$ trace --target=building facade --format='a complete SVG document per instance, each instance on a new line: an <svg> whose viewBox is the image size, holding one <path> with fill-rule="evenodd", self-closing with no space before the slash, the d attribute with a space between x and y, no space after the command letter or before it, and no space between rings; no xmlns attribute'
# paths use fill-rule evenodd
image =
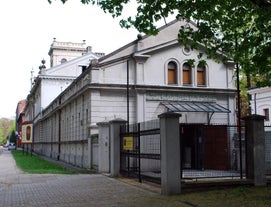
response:
<svg viewBox="0 0 271 207"><path fill-rule="evenodd" d="M53 100L63 91L84 71L91 61L99 58L102 53L95 54L89 49L83 47L85 43L58 42L54 39L49 51L51 61L51 65L55 65L47 69L45 65L45 61L43 59L42 64L39 68L40 70L38 76L33 79L32 86L31 90L27 98L27 102L25 110L26 114L26 119L33 121L40 118L42 110L48 106L51 102ZM59 61L63 59L66 61Z"/></svg>
<svg viewBox="0 0 271 207"><path fill-rule="evenodd" d="M22 100L20 100L17 105L16 112L16 132L18 136L17 137L17 147L20 147L21 145L21 137L22 125L25 121L25 113L26 99Z"/></svg>
<svg viewBox="0 0 271 207"><path fill-rule="evenodd" d="M263 88L258 88L250 89L248 92L250 96L250 101L251 113L261 115L265 117L264 121L265 125L271 125L270 115L271 105L271 88L269 87L261 87Z"/></svg>
<svg viewBox="0 0 271 207"><path fill-rule="evenodd" d="M62 42L56 41L56 38L54 38L49 51L48 54L50 57L50 67L54 67L55 66L66 62L73 59L81 56L87 52L89 48L90 48L91 51L91 46L87 47L86 46L85 40L81 43L66 42Z"/></svg>
<svg viewBox="0 0 271 207"><path fill-rule="evenodd" d="M81 74L54 99L49 104L41 110L42 114L38 119L34 118L34 151L41 154L85 168L90 168L97 164L99 159L95 155L97 149L92 146L98 144L93 142L97 136L98 132L97 123L105 122L117 118L123 119L131 123L141 122L156 119L159 114L168 111L173 111L181 114L180 123L208 124L213 123L226 124L236 124L235 103L236 90L234 84L233 63L218 63L202 55L207 64L202 65L197 59L198 52L204 52L204 47L199 51L191 50L189 46L183 46L178 43L178 32L181 25L186 26L186 22L176 20L161 28L157 36L140 36L134 41L113 52L90 63L88 69ZM98 146L105 145L104 150L109 151L108 137L99 137ZM192 59L196 60L194 64L190 64ZM32 119L37 116L36 112ZM191 22L191 27L195 27Z"/></svg>

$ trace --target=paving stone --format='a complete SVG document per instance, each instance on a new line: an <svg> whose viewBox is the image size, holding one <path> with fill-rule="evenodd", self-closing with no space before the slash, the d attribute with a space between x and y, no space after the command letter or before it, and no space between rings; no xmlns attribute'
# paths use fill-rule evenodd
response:
<svg viewBox="0 0 271 207"><path fill-rule="evenodd" d="M143 207L182 206L180 205L172 205L163 197L159 194L130 184L101 174L75 174L69 175L55 174L29 174L23 173L17 168L14 160L10 152L4 150L0 156L0 206L3 207L90 207L134 207L138 206Z"/></svg>

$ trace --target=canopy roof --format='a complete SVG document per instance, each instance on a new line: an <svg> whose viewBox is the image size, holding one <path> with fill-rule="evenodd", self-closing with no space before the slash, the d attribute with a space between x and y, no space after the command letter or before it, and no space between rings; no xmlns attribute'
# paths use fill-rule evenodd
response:
<svg viewBox="0 0 271 207"><path fill-rule="evenodd" d="M216 103L212 103L196 102L162 102L161 104L165 106L169 111L174 112L202 112L215 113L213 112L220 113L230 113L231 111L224 107Z"/></svg>

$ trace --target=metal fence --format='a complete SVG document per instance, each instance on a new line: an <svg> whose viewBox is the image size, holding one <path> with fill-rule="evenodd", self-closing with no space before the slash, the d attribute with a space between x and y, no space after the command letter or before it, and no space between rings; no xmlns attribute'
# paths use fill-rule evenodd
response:
<svg viewBox="0 0 271 207"><path fill-rule="evenodd" d="M191 180L195 181L203 179L237 179L245 177L246 169L245 131L245 127L241 127L241 137L238 132L239 127L235 126L219 125L191 124L180 124L180 136L181 178L184 180ZM121 174L125 176L137 178L140 182L144 179L150 180L158 183L161 181L160 146L160 129L159 120L153 120L147 122L129 125L123 125L121 128L121 162L120 164Z"/></svg>
<svg viewBox="0 0 271 207"><path fill-rule="evenodd" d="M181 142L181 158L182 162L181 166L182 168L181 177L185 180L195 180L195 181L203 179L230 179L237 178L237 179L245 177L246 171L246 163L245 134L245 127L241 127L241 137L238 132L239 127L235 126L221 125L184 125L180 124Z"/></svg>
<svg viewBox="0 0 271 207"><path fill-rule="evenodd" d="M267 176L271 176L271 126L269 125L264 127L265 131L265 152L266 168L266 172Z"/></svg>
<svg viewBox="0 0 271 207"><path fill-rule="evenodd" d="M159 182L161 176L153 176L156 172L160 173L161 169L160 164L160 131L159 120L153 120L151 121L129 125L125 125L121 126L121 153L120 151L121 157L120 164L121 174L130 177L137 177L141 183L141 179L146 179L156 181L154 182Z"/></svg>

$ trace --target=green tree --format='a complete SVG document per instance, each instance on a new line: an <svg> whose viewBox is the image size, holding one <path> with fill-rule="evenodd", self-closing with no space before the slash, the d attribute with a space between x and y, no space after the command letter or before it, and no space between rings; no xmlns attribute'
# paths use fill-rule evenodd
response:
<svg viewBox="0 0 271 207"><path fill-rule="evenodd" d="M202 44L207 48L206 52L209 58L214 58L219 61L226 61L230 59L235 61L247 76L251 75L261 77L255 80L259 86L267 85L271 85L270 77L271 71L271 0L243 0L235 1L215 0L211 1L203 0L143 0L137 0L136 15L120 20L120 25L125 28L129 28L133 26L140 32L154 35L158 33L157 24L160 20L166 20L170 16L174 15L178 18L182 18L188 22L193 21L197 26L196 30L188 26L180 28L179 35L179 41L183 44L189 44L192 49L197 49ZM124 9L129 6L129 0L80 0L85 4L96 4L105 12L111 13L113 17L120 17ZM64 3L68 0L59 0Z"/></svg>
<svg viewBox="0 0 271 207"><path fill-rule="evenodd" d="M3 125L2 125L0 121L0 137L1 139L5 137Z"/></svg>
<svg viewBox="0 0 271 207"><path fill-rule="evenodd" d="M4 134L4 129L1 123L0 126L0 144L6 143L7 140L5 135Z"/></svg>
<svg viewBox="0 0 271 207"><path fill-rule="evenodd" d="M10 135L10 142L15 143L16 143L16 137L15 130L12 130L11 134Z"/></svg>
<svg viewBox="0 0 271 207"><path fill-rule="evenodd" d="M15 131L16 125L15 120L10 120L9 132L12 133L10 132Z"/></svg>
<svg viewBox="0 0 271 207"><path fill-rule="evenodd" d="M0 143L4 143L8 140L5 139L7 138L9 134L11 134L14 129L15 132L15 120L11 120L6 118L1 118L0 121Z"/></svg>

